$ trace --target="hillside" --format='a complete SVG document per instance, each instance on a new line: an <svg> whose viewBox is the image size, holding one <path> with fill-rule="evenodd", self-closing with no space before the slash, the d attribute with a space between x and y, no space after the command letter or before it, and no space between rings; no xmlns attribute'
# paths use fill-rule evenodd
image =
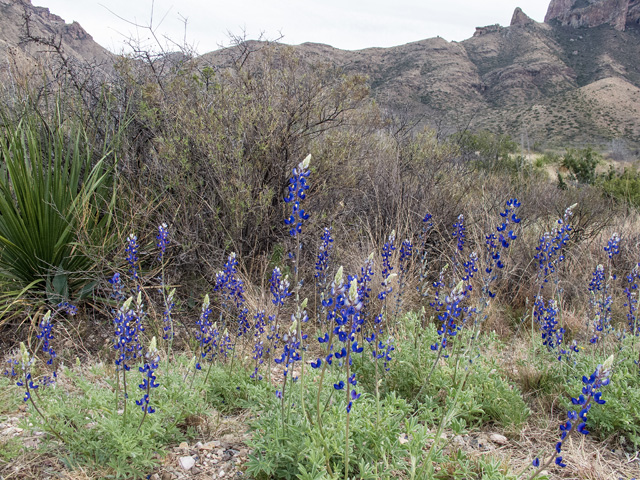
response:
<svg viewBox="0 0 640 480"><path fill-rule="evenodd" d="M292 47L304 59L310 62L329 62L351 73L368 75L373 97L389 112L400 112L447 131L468 127L484 128L522 138L543 147L558 147L568 142L576 144L591 143L605 145L613 139L623 138L631 148L640 146L640 123L635 112L640 111L640 97L635 94L640 85L640 34L638 2L627 0L552 0L545 23L535 22L518 8L514 13L510 26L492 25L478 28L472 37L461 42L450 42L438 37L389 48L373 48L356 51L347 51L316 43L307 43ZM104 64L112 62L113 56L99 46L78 23L69 24L46 9L32 6L29 0L0 0L0 55L8 55L16 63L30 64L27 60L42 56L50 47L24 41L25 12L29 12L32 35L45 39L58 39L66 54L72 59ZM201 60L217 69L224 68L228 51L220 50L202 55Z"/></svg>

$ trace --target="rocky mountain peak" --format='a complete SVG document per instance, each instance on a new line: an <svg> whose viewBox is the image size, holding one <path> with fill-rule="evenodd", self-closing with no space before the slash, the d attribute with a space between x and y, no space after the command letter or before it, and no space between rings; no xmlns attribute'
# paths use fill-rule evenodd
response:
<svg viewBox="0 0 640 480"><path fill-rule="evenodd" d="M623 31L631 25L640 23L640 0L551 0L544 22L556 21L565 26L578 27L593 27L605 24L612 25L616 30Z"/></svg>
<svg viewBox="0 0 640 480"><path fill-rule="evenodd" d="M524 13L520 7L517 7L514 12L511 21L510 26L522 26L534 23L534 20Z"/></svg>

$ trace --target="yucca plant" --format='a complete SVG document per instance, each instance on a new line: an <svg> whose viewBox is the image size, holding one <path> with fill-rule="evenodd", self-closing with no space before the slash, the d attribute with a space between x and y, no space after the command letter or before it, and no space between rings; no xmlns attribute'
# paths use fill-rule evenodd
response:
<svg viewBox="0 0 640 480"><path fill-rule="evenodd" d="M46 120L27 114L17 123L4 114L0 128L0 293L19 292L22 298L54 305L62 301L77 301L89 295L94 290L96 274L93 270L99 258L91 253L108 238L115 198L114 183L108 150L103 147L97 155L82 125L74 121L63 122L59 113L49 124Z"/></svg>

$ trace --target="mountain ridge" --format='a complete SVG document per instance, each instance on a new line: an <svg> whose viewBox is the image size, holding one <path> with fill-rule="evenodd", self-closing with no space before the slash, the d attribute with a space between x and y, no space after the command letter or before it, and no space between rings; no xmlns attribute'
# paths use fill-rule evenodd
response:
<svg viewBox="0 0 640 480"><path fill-rule="evenodd" d="M551 0L545 22L535 22L519 8L515 9L509 26L491 25L477 28L473 36L460 42L449 42L439 36L389 48L370 48L352 51L338 49L325 44L311 43L281 47L293 49L305 61L331 63L349 73L368 75L373 96L384 109L425 119L422 123L446 125L454 131L456 119L465 118L465 123L475 128L510 134L517 138L527 135L543 146L555 147L567 143L605 143L622 137L631 145L640 147L640 120L633 120L627 112L640 108L640 98L626 93L640 87L640 0ZM77 22L69 24L45 8L33 6L29 0L0 0L0 53L15 55L18 50L26 59L40 55L42 46L26 42L16 25L29 16L33 33L42 39L58 38L70 58L93 62L113 62L117 57L98 45ZM219 69L225 68L225 48L201 55L198 60ZM606 104L608 122L604 122L583 109ZM603 89L598 87L604 79L610 99L603 103ZM617 107L610 102L615 98L624 99Z"/></svg>

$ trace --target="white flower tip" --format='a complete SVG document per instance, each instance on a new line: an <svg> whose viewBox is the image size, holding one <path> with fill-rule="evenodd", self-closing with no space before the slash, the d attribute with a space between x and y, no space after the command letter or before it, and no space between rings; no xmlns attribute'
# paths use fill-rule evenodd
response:
<svg viewBox="0 0 640 480"><path fill-rule="evenodd" d="M614 362L614 354L607 358L607 359L603 364L603 369L606 371L611 370L612 367Z"/></svg>
<svg viewBox="0 0 640 480"><path fill-rule="evenodd" d="M302 169L306 170L309 167L311 159L311 154L308 154L305 158L301 163L300 166L301 164Z"/></svg>
<svg viewBox="0 0 640 480"><path fill-rule="evenodd" d="M122 308L124 311L128 311L130 309L131 305L133 302L133 297L129 297L123 304Z"/></svg>
<svg viewBox="0 0 640 480"><path fill-rule="evenodd" d="M357 286L357 280L353 279L350 286L349 291L349 300L354 304L358 297Z"/></svg>
<svg viewBox="0 0 640 480"><path fill-rule="evenodd" d="M29 353L24 343L25 342L20 342L19 347L20 345L21 358L23 365L26 365L29 361Z"/></svg>

